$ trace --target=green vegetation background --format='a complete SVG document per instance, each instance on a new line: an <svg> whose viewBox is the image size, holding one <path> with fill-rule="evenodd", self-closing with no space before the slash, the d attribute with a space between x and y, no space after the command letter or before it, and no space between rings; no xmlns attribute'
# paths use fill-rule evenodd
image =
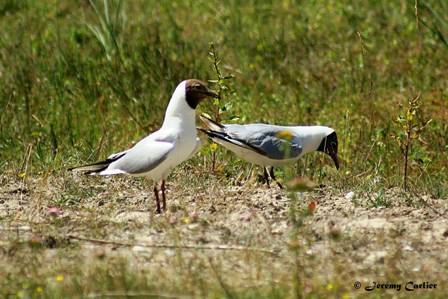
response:
<svg viewBox="0 0 448 299"><path fill-rule="evenodd" d="M73 165L103 157L110 153L127 147L159 126L172 91L179 81L187 78L216 79L208 54L211 41L223 59L220 67L224 73L234 75L231 85L232 90L224 101L222 118L227 121L245 122L266 122L280 124L324 124L335 128L339 134L342 171L328 179L341 186L391 187L400 185L402 180L403 154L395 137L403 133L397 120L408 100L421 92L421 108L414 119L423 125L429 118L433 120L411 145L410 184L413 189L441 196L447 193L448 47L448 3L444 1L207 1L109 1L108 12L104 11L103 2L75 1L24 1L4 0L0 6L0 171L20 175L56 174ZM323 177L331 165L324 158L301 160L299 170L309 175ZM211 103L200 111L210 111L217 108ZM317 172L312 170L315 163L325 167Z"/></svg>

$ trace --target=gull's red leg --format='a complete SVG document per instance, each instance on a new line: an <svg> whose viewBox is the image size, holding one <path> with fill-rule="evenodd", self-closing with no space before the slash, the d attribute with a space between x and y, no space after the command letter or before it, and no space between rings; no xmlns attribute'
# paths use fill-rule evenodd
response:
<svg viewBox="0 0 448 299"><path fill-rule="evenodd" d="M166 200L165 189L166 191L165 184L165 180L162 180L161 188L162 192L162 207L165 212L166 210Z"/></svg>
<svg viewBox="0 0 448 299"><path fill-rule="evenodd" d="M155 184L154 187L154 193L156 201L156 213L159 214L161 213L160 201L157 187L157 184Z"/></svg>

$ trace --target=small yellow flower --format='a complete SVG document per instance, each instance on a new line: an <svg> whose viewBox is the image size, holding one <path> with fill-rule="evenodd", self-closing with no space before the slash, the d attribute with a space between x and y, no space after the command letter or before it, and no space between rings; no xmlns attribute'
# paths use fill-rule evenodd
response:
<svg viewBox="0 0 448 299"><path fill-rule="evenodd" d="M333 290L334 286L332 285L334 284L328 283L326 287L326 289L330 291Z"/></svg>
<svg viewBox="0 0 448 299"><path fill-rule="evenodd" d="M40 294L43 293L43 288L39 286L40 287L37 287L35 291L37 291L35 292Z"/></svg>
<svg viewBox="0 0 448 299"><path fill-rule="evenodd" d="M62 282L64 280L64 276L62 274L58 274L60 275L57 275L55 279L56 279L57 282Z"/></svg>
<svg viewBox="0 0 448 299"><path fill-rule="evenodd" d="M211 143L210 146L211 151L216 151L218 147L219 146L215 143Z"/></svg>
<svg viewBox="0 0 448 299"><path fill-rule="evenodd" d="M342 298L343 299L350 299L350 294L346 292L347 293L343 293Z"/></svg>
<svg viewBox="0 0 448 299"><path fill-rule="evenodd" d="M26 172L22 172L18 174L18 177L23 178L26 176Z"/></svg>

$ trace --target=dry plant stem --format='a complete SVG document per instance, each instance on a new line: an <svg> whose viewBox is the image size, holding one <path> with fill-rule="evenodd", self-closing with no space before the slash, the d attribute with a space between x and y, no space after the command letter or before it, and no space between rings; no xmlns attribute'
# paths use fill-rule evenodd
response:
<svg viewBox="0 0 448 299"><path fill-rule="evenodd" d="M251 177L253 172L254 164L251 164L249 170L248 174L245 181L247 182L249 181Z"/></svg>
<svg viewBox="0 0 448 299"><path fill-rule="evenodd" d="M20 194L21 200L23 197L23 193L25 189L27 176L28 168L33 146L32 144L29 144L27 151L26 157L24 161L24 165L22 165L22 167L24 175L21 182L21 189Z"/></svg>
<svg viewBox="0 0 448 299"><path fill-rule="evenodd" d="M419 106L420 93L414 98L408 101L408 107L406 111L405 136L404 145L403 144L404 158L403 187L405 191L408 191L408 169L409 153L413 137L412 135L413 131L417 131L421 130L424 126L418 130L413 122L413 118L409 119L408 116L417 113Z"/></svg>
<svg viewBox="0 0 448 299"><path fill-rule="evenodd" d="M115 292L113 293L91 293L86 297L91 298L108 298L112 297L125 298L131 297L146 298L152 297L163 298L193 298L195 297L185 295L175 294L160 293L148 292Z"/></svg>
<svg viewBox="0 0 448 299"><path fill-rule="evenodd" d="M408 167L408 158L410 146L411 134L411 124L409 123L407 124L406 141L405 145L404 164L404 190L407 191L407 187Z"/></svg>
<svg viewBox="0 0 448 299"><path fill-rule="evenodd" d="M102 132L101 136L100 141L99 141L94 153L95 160L97 160L99 157L102 149L104 145L105 140L107 140L107 132L106 127L107 126L103 125Z"/></svg>
<svg viewBox="0 0 448 299"><path fill-rule="evenodd" d="M99 244L106 244L127 247L131 247L138 246L150 248L176 249L206 250L216 250L247 251L260 252L268 254L275 256L280 256L275 250L253 247L238 246L224 245L182 245L160 244L131 243L119 241L113 241L98 239L88 238L80 236L68 234L67 238L82 241Z"/></svg>
<svg viewBox="0 0 448 299"><path fill-rule="evenodd" d="M215 172L216 166L216 151L212 152L212 172Z"/></svg>
<svg viewBox="0 0 448 299"><path fill-rule="evenodd" d="M26 152L25 159L24 159L22 164L20 168L20 172L27 173L28 169L29 160L31 155L33 144L31 143L29 144L28 144Z"/></svg>
<svg viewBox="0 0 448 299"><path fill-rule="evenodd" d="M224 282L221 276L217 270L213 262L211 257L208 258L208 259L210 267L212 270L222 289L225 293L227 298L234 298L233 294L230 292L229 288Z"/></svg>
<svg viewBox="0 0 448 299"><path fill-rule="evenodd" d="M419 22L418 7L418 0L415 0L414 5L415 15L416 21L416 25L418 31L419 29Z"/></svg>

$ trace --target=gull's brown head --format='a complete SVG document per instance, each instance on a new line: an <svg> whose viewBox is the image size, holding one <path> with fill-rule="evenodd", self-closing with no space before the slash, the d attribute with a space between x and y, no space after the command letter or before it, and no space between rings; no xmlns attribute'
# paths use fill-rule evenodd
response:
<svg viewBox="0 0 448 299"><path fill-rule="evenodd" d="M212 97L216 98L220 97L216 93L209 89L205 83L199 80L195 79L190 79L186 81L185 91L186 93L186 100L188 104L192 109L196 109L197 105L203 100L208 97Z"/></svg>

